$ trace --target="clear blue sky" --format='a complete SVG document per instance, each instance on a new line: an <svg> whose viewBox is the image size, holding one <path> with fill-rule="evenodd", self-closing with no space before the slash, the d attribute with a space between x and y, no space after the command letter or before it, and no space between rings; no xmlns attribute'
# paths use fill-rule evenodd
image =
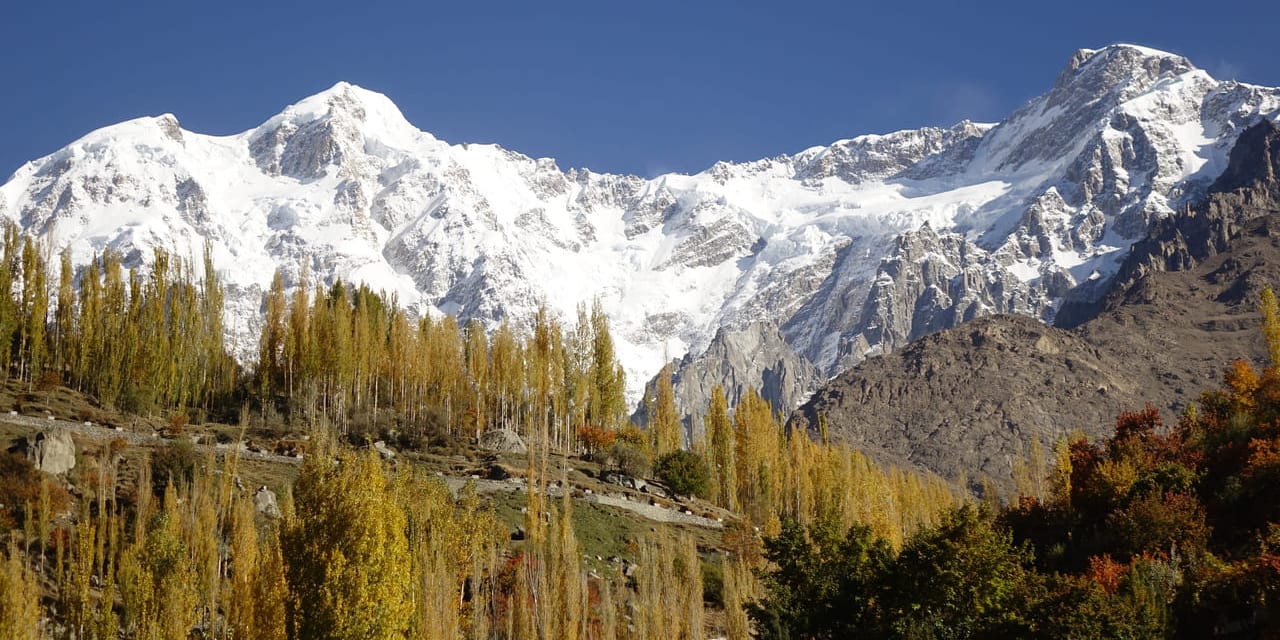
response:
<svg viewBox="0 0 1280 640"><path fill-rule="evenodd" d="M971 119L994 122L1050 86L1074 49L1130 41L1183 54L1216 76L1280 86L1280 43L1275 6L1268 3L1130 3L1090 0L991 2L978 9L956 2L728 2L699 0L639 2L347 1L73 2L10 2L0 16L0 181L25 161L44 155L96 128L133 117L173 112L188 130L222 135L249 129L297 100L344 80L387 94L415 125L451 142L494 142L529 155L555 157L561 166L650 175L665 171L697 172L719 159L744 160L770 156L857 135Z"/></svg>

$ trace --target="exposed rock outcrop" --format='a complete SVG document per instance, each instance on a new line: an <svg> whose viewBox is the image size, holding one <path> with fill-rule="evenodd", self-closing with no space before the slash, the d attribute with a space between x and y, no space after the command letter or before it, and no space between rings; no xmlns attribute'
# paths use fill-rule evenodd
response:
<svg viewBox="0 0 1280 640"><path fill-rule="evenodd" d="M479 439L480 448L499 453L506 453L523 454L527 453L527 446L523 439L515 431L508 429L497 429L483 433Z"/></svg>
<svg viewBox="0 0 1280 640"><path fill-rule="evenodd" d="M57 475L66 473L76 466L76 448L70 432L62 427L39 432L32 437L27 446L27 454L37 468L48 473Z"/></svg>
<svg viewBox="0 0 1280 640"><path fill-rule="evenodd" d="M1006 312L1042 318L1050 307L1050 300L1042 291L1025 284L989 253L957 233L938 233L927 224L916 231L905 233L895 240L888 256L883 259L868 293L856 327L840 343L840 369L847 368L869 356L890 352L919 337L986 315Z"/></svg>
<svg viewBox="0 0 1280 640"><path fill-rule="evenodd" d="M707 350L698 356L686 355L674 368L673 385L678 410L685 418L686 436L695 441L704 429L702 418L705 414L714 388L720 386L732 407L750 389L754 389L778 411L789 413L822 383L822 379L814 366L789 348L777 326L767 322L756 322L738 330L726 329L719 330ZM647 423L647 408L642 402L634 416L641 425ZM651 397L656 384L656 377L648 383L646 397Z"/></svg>
<svg viewBox="0 0 1280 640"><path fill-rule="evenodd" d="M282 515L275 492L263 485L255 493L253 498L256 511L261 514L269 518L276 519L281 518Z"/></svg>

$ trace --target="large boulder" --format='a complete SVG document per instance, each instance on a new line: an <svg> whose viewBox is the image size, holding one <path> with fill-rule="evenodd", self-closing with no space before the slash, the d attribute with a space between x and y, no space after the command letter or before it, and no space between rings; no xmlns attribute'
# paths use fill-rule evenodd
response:
<svg viewBox="0 0 1280 640"><path fill-rule="evenodd" d="M396 457L396 452L387 445L385 441L375 441L372 446L382 459L386 461L393 461Z"/></svg>
<svg viewBox="0 0 1280 640"><path fill-rule="evenodd" d="M527 454L527 447L524 441L515 431L508 429L496 429L482 434L479 439L479 445L485 449L502 453Z"/></svg>
<svg viewBox="0 0 1280 640"><path fill-rule="evenodd" d="M283 516L279 506L277 497L275 493L263 485L257 491L254 496L254 502L256 511L269 518L277 519Z"/></svg>
<svg viewBox="0 0 1280 640"><path fill-rule="evenodd" d="M74 468L76 463L76 451L74 442L69 431L63 428L55 428L37 433L32 440L27 452L29 457L38 469L53 474L63 474Z"/></svg>

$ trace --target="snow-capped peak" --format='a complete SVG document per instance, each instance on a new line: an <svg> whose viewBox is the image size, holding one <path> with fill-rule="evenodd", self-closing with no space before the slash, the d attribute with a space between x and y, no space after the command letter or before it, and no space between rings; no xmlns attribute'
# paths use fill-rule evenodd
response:
<svg viewBox="0 0 1280 640"><path fill-rule="evenodd" d="M1181 55L1141 45L1129 43L1114 43L1099 49L1090 49L1084 48L1077 50L1073 57L1072 66L1079 66L1077 60L1084 61L1096 58L1130 54L1144 58L1153 59L1167 59L1184 66L1193 67L1190 61Z"/></svg>
<svg viewBox="0 0 1280 640"><path fill-rule="evenodd" d="M1162 77L1177 75L1197 70L1195 66L1182 56L1135 45L1119 44L1096 50L1082 49L1075 53L1059 77L1055 91L1075 93L1100 98L1108 94L1119 95L1143 90Z"/></svg>
<svg viewBox="0 0 1280 640"><path fill-rule="evenodd" d="M434 139L408 122L397 105L384 94L369 90L341 80L330 88L306 98L288 107L281 113L256 128L255 132L274 130L284 124L299 127L320 121L339 121L358 129L364 136L390 142L412 140L423 136Z"/></svg>
<svg viewBox="0 0 1280 640"><path fill-rule="evenodd" d="M1051 317L1064 298L1090 295L1108 279L1128 242L1220 173L1228 146L1245 126L1280 107L1278 90L1215 81L1180 57L1128 44L1077 52L1053 88L994 126L971 123L854 137L789 155L745 163L718 163L700 174L646 178L561 170L549 159L536 160L492 145L448 145L413 127L388 97L344 82L306 98L243 134L216 137L183 131L173 115L139 119L102 129L21 170L0 189L0 214L72 251L78 263L108 246L142 264L157 245L196 257L206 241L229 286L227 325L244 353L251 353L262 292L277 268L294 284L305 269L315 281L355 280L396 294L401 303L424 312L527 323L542 302L572 321L576 305L599 299L610 313L633 397L669 354L704 350L718 329L765 321L780 326L790 346L827 372L928 330L998 309Z"/></svg>

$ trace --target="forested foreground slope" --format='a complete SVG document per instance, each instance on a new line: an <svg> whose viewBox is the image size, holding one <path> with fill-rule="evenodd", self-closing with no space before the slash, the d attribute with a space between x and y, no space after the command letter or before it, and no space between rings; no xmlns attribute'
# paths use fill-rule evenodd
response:
<svg viewBox="0 0 1280 640"><path fill-rule="evenodd" d="M604 312L583 308L573 328L542 314L530 333L501 325L495 333L445 320L413 320L377 293L340 284L286 294L279 284L267 292L258 363L246 371L229 356L220 327L221 287L207 260L202 271L159 252L148 276L128 269L111 252L95 257L82 278L56 277L36 243L9 228L1 243L0 329L5 380L0 399L15 412L91 422L84 433L121 429L120 437L80 439L74 467L48 474L41 448L59 436L28 426L3 427L28 451L0 455L0 521L7 543L0 588L0 638L694 638L748 634L747 604L759 596L762 537L779 534L784 521L864 523L895 545L935 522L960 499L942 479L874 465L855 450L788 436L770 406L752 391L731 414L719 393L708 408L708 438L684 452L670 384L660 385L647 432L625 424L622 377ZM725 514L716 528L646 522L586 498L592 492L619 492L618 500L647 500L655 508ZM457 477L499 473L517 478L519 490L483 495ZM609 512L624 535L613 559L600 557ZM496 433L527 448L497 455L477 446ZM664 482L643 495L608 483L640 484L655 475ZM276 509L261 501L272 489L280 497Z"/></svg>
<svg viewBox="0 0 1280 640"><path fill-rule="evenodd" d="M1241 359L1228 370L1220 387L1205 392L1175 420L1167 420L1154 407L1119 415L1111 435L1095 442L1081 436L1062 443L1047 465L1029 469L1020 499L1010 505L965 506L948 514L939 526L919 531L899 551L865 527L846 528L832 524L784 524L782 535L766 540L765 598L750 611L762 638L1167 638L1280 638L1280 510L1275 499L1280 483L1280 310L1269 288L1263 297L1264 329L1271 363L1260 371Z"/></svg>
<svg viewBox="0 0 1280 640"><path fill-rule="evenodd" d="M646 431L626 424L623 377L604 310L581 308L573 327L540 313L531 330L412 318L364 286L301 287L288 296L280 280L266 293L258 362L247 370L231 359L220 328L222 289L208 259L200 270L160 252L145 277L110 252L96 257L78 281L51 268L37 243L8 228L0 247L0 356L9 406L180 437L223 437L227 448L194 450L175 442L136 446L128 438L82 447L73 470L51 476L18 452L0 457L0 511L7 537L0 583L0 638L531 638L880 637L1258 637L1278 626L1270 597L1280 583L1273 554L1278 433L1280 372L1242 362L1231 367L1221 390L1204 394L1174 423L1139 407L1148 389L1117 373L1116 388L1128 383L1137 412L1091 424L1101 441L1075 439L1006 460L1023 499L975 508L938 477L881 465L834 437L842 424L822 419L814 431L786 430L771 405L749 390L731 412L723 393L713 389L701 438L686 452L669 375L654 386ZM1167 290L1150 274L1187 278L1198 297L1239 310L1227 329L1280 359L1280 321L1273 296L1258 320L1256 291L1267 281L1271 212L1214 201L1170 222L1181 245L1156 242L1131 254L1154 264L1099 315L1120 323ZM675 508L724 509L716 532L652 523L624 539L621 563L594 556L582 496L611 477L630 483L656 476L678 495L644 499ZM234 453L248 436L288 448L301 467L277 478L278 512L258 506L248 458ZM435 474L470 474L482 464L522 478L518 504L484 495ZM1035 352L1052 355L1066 341L1089 339L1026 322ZM491 460L477 445L496 432L524 441L528 451ZM1201 245L1178 228L1209 221L1223 244ZM1190 370L1179 383L1190 391L1217 376ZM1050 382L1020 398L1031 403L1065 390ZM963 329L978 337L1001 321L987 319ZM1262 204L1261 192L1234 192L1244 204Z"/></svg>

